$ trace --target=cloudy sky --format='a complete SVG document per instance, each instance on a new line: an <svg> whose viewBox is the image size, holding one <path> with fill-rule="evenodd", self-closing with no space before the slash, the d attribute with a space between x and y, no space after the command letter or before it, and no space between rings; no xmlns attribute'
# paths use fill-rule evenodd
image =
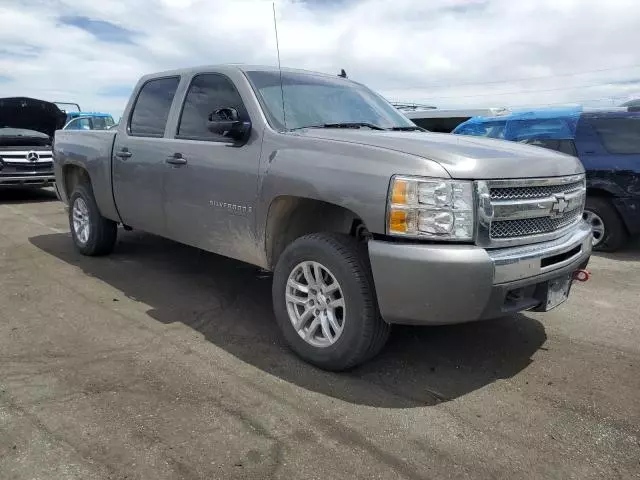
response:
<svg viewBox="0 0 640 480"><path fill-rule="evenodd" d="M276 3L282 65L337 74L343 67L351 78L366 83L393 101L426 103L443 107L469 107L551 105L574 103L597 106L616 105L630 98L640 97L640 1L634 0L281 0ZM0 97L17 95L80 103L84 109L107 111L119 116L138 77L144 73L186 66L221 63L244 63L277 64L271 0L211 0L0 0Z"/></svg>

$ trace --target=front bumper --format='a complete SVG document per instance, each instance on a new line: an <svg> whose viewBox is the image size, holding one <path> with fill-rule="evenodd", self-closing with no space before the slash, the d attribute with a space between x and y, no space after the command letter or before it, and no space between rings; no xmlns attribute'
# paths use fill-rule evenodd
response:
<svg viewBox="0 0 640 480"><path fill-rule="evenodd" d="M586 267L591 254L592 244L591 227L582 221L575 230L556 240L530 245L492 250L487 250L474 246L431 244L420 245L375 241L369 241L369 252L379 306L383 318L389 323L433 325L459 323L476 320L494 318L537 307L543 301L541 286L550 280Z"/></svg>
<svg viewBox="0 0 640 480"><path fill-rule="evenodd" d="M55 183L55 177L53 173L49 174L39 175L22 175L0 176L0 187L3 186L47 186Z"/></svg>

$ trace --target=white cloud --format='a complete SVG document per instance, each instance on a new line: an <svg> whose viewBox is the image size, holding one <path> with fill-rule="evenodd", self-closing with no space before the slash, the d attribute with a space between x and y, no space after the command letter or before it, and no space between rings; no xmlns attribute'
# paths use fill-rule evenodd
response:
<svg viewBox="0 0 640 480"><path fill-rule="evenodd" d="M277 5L282 65L336 73L345 67L350 77L366 83L393 100L421 102L444 106L510 106L580 102L595 105L618 104L630 97L640 96L640 61L636 52L640 39L640 4L635 0L549 0L527 1L497 0L365 0L359 1L281 0ZM76 101L86 109L110 111L117 115L123 110L127 93L141 74L183 66L229 62L276 64L271 1L156 0L81 2L74 0L5 0L0 7L0 96L25 95L54 100ZM508 79L527 79L531 77L545 78L497 83L485 83ZM592 72L579 75L565 75L574 72ZM616 67L630 67L596 71Z"/></svg>

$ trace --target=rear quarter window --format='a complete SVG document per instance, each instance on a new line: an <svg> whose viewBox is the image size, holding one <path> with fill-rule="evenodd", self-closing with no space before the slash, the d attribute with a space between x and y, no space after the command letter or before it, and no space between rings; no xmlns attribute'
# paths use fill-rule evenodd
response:
<svg viewBox="0 0 640 480"><path fill-rule="evenodd" d="M622 117L618 118L593 118L588 121L593 127L598 135L604 147L609 153L616 154L640 154L640 117Z"/></svg>

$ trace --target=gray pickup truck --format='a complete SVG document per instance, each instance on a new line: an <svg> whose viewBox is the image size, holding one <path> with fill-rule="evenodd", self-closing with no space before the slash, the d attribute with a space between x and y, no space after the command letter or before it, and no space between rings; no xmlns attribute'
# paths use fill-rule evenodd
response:
<svg viewBox="0 0 640 480"><path fill-rule="evenodd" d="M385 344L392 324L439 325L500 317L524 310L547 311L565 301L574 280L586 278L592 240L590 227L581 220L586 191L583 167L576 158L540 148L496 140L426 133L373 91L346 78L296 70L233 65L170 71L143 77L137 85L116 131L56 131L54 150L55 175L60 197L68 206L73 243L84 255L104 255L113 249L119 224L148 232L273 271L273 303L276 320L291 348L305 360L330 371L349 368L375 356Z"/></svg>

